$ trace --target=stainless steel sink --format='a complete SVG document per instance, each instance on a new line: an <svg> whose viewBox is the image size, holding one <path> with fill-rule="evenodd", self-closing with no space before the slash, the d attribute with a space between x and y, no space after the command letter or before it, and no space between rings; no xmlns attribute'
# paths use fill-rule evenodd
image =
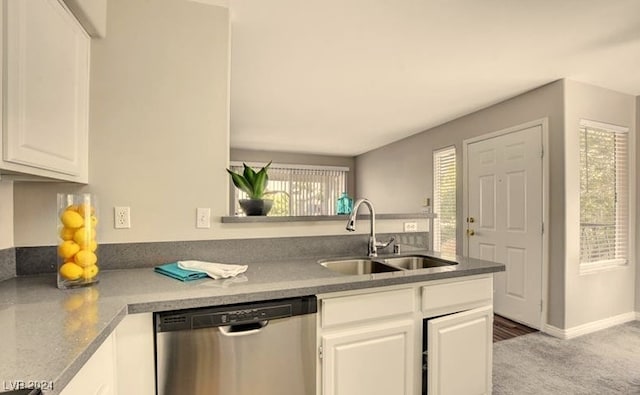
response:
<svg viewBox="0 0 640 395"><path fill-rule="evenodd" d="M410 256L384 258L383 263L408 270L442 267L457 265L457 262L423 255L414 255Z"/></svg>
<svg viewBox="0 0 640 395"><path fill-rule="evenodd" d="M457 265L457 262L425 255L407 255L403 256L370 257L354 258L330 259L318 261L318 263L335 272L347 275L354 275L369 274L422 269L437 268L443 271L455 270L453 266Z"/></svg>
<svg viewBox="0 0 640 395"><path fill-rule="evenodd" d="M347 259L329 260L319 261L319 264L335 272L348 275L355 275L379 273L392 272L401 270L400 268L392 267L381 262L366 258L357 258L355 259Z"/></svg>

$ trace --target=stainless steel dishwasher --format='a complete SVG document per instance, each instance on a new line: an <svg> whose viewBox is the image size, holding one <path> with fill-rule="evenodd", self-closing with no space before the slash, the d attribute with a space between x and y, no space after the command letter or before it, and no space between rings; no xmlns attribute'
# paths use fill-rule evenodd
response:
<svg viewBox="0 0 640 395"><path fill-rule="evenodd" d="M315 296L301 297L242 304L154 313L156 336L156 374L158 395L206 394L211 395L315 395L316 377L315 356L317 300Z"/></svg>

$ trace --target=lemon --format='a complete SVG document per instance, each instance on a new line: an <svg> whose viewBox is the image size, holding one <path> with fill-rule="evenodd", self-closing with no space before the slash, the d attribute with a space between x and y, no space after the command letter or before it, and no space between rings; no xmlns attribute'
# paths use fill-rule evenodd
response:
<svg viewBox="0 0 640 395"><path fill-rule="evenodd" d="M92 264L87 266L83 269L83 272L82 277L87 280L89 280L93 278L97 275L99 270L97 266L98 265Z"/></svg>
<svg viewBox="0 0 640 395"><path fill-rule="evenodd" d="M74 256L80 249L80 246L73 241L71 240L66 240L61 243L58 248L58 255L64 258L70 258Z"/></svg>
<svg viewBox="0 0 640 395"><path fill-rule="evenodd" d="M77 211L83 218L88 216L89 215L93 215L95 212L95 208L91 206L88 204L83 204L78 207Z"/></svg>
<svg viewBox="0 0 640 395"><path fill-rule="evenodd" d="M98 220L96 216L95 215L91 215L90 220L90 225L95 228L97 226L98 222Z"/></svg>
<svg viewBox="0 0 640 395"><path fill-rule="evenodd" d="M62 277L68 280L76 280L80 278L80 277L84 275L84 269L72 262L67 262L60 267L59 272Z"/></svg>
<svg viewBox="0 0 640 395"><path fill-rule="evenodd" d="M96 264L97 260L97 256L92 252L88 250L81 250L75 255L74 260L76 264L86 269L88 267Z"/></svg>
<svg viewBox="0 0 640 395"><path fill-rule="evenodd" d="M92 251L90 252L95 252L97 250L98 246L98 244L96 240L94 239L89 242L88 250Z"/></svg>
<svg viewBox="0 0 640 395"><path fill-rule="evenodd" d="M81 248L85 248L89 246L91 241L95 238L95 231L90 227L81 227L74 232L73 239L77 244L81 246Z"/></svg>
<svg viewBox="0 0 640 395"><path fill-rule="evenodd" d="M76 230L72 228L62 227L59 234L61 239L64 240L72 240L74 236L75 231Z"/></svg>
<svg viewBox="0 0 640 395"><path fill-rule="evenodd" d="M66 209L61 216L61 220L65 227L72 228L78 228L82 226L84 222L83 218L80 214L75 211L68 209Z"/></svg>

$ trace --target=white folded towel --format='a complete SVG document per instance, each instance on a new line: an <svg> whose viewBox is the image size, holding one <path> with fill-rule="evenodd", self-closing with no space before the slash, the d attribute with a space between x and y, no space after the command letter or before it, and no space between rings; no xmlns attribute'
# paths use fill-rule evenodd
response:
<svg viewBox="0 0 640 395"><path fill-rule="evenodd" d="M193 260L189 260L185 261L178 261L177 264L182 269L206 273L210 277L216 279L233 277L246 271L248 267L247 265L238 265L215 263Z"/></svg>

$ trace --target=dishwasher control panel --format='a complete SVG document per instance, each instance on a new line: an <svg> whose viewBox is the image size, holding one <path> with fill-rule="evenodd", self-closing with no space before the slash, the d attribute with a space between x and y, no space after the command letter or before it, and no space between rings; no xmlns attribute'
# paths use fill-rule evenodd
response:
<svg viewBox="0 0 640 395"><path fill-rule="evenodd" d="M244 324L270 320L317 312L317 300L315 296L301 297L241 304L181 310L157 313L154 314L156 332L168 332L189 329L195 329L211 327Z"/></svg>
<svg viewBox="0 0 640 395"><path fill-rule="evenodd" d="M215 326L224 326L228 325L249 323L292 316L292 309L290 305L281 305L271 307L255 308L199 315L195 315L191 317L193 329Z"/></svg>

